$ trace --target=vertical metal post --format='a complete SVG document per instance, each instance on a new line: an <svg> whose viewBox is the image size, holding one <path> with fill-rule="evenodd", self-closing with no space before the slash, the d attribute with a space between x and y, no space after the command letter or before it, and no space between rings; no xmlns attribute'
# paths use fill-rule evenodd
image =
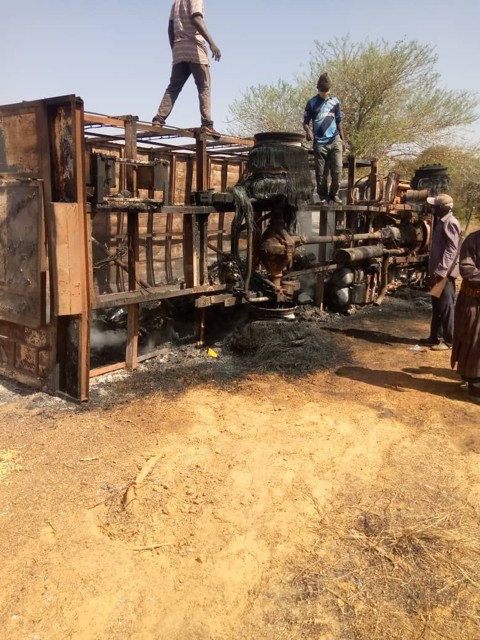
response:
<svg viewBox="0 0 480 640"><path fill-rule="evenodd" d="M354 201L353 193L356 179L356 160L355 156L348 156L348 180L347 201L347 205L353 205Z"/></svg>
<svg viewBox="0 0 480 640"><path fill-rule="evenodd" d="M370 200L377 200L377 192L378 170L378 163L376 159L371 161L371 170L369 179L370 195Z"/></svg>
<svg viewBox="0 0 480 640"><path fill-rule="evenodd" d="M323 305L325 286L325 272L321 272L316 275L315 290L315 294L314 301L316 306L323 312Z"/></svg>
<svg viewBox="0 0 480 640"><path fill-rule="evenodd" d="M191 237L194 244L193 251L193 259L197 258L197 266L198 284L205 284L208 280L208 215L199 215L191 216L192 233ZM196 139L196 187L197 191L206 191L209 187L207 144L206 136L198 131ZM205 341L205 308L200 308L197 312L198 347L204 346Z"/></svg>
<svg viewBox="0 0 480 640"><path fill-rule="evenodd" d="M138 212L128 210L127 215L128 259L128 280L129 290L132 291L138 288L137 282L139 277L138 269L139 257L139 221ZM127 371L134 371L138 365L139 304L132 304L128 309L126 360ZM127 158L133 160L137 160L137 130L135 117L130 117L125 120L125 150ZM137 189L137 174L136 167L127 165L125 176L125 188L135 196Z"/></svg>
<svg viewBox="0 0 480 640"><path fill-rule="evenodd" d="M208 189L208 168L207 145L206 135L198 131L196 139L196 191L204 191Z"/></svg>
<svg viewBox="0 0 480 640"><path fill-rule="evenodd" d="M217 248L219 251L223 251L223 245L225 226L225 212L218 213L217 243ZM222 163L221 182L221 191L226 193L228 181L228 161L226 160Z"/></svg>
<svg viewBox="0 0 480 640"><path fill-rule="evenodd" d="M82 247L81 256L85 280L82 287L83 311L79 320L79 343L80 355L79 359L80 371L80 393L82 402L88 400L89 395L90 347L90 299L94 295L93 272L93 264L91 240L91 219L86 209L86 182L84 138L84 113L83 102L78 99L75 102L75 138L76 180L77 202L82 235L81 242Z"/></svg>
<svg viewBox="0 0 480 640"><path fill-rule="evenodd" d="M90 327L90 298L93 288L93 270L89 248L90 234L86 216L84 121L83 102L74 96L65 98L46 100L50 146L51 190L51 203L74 203L76 206L68 210L70 215L76 215L79 232L79 237L74 240L80 244L71 251L78 257L81 269L81 295L80 312L74 315L59 315L56 319L56 352L55 389L59 392L81 401L88 400L89 384ZM53 248L55 240L53 232L50 241ZM56 296L54 285L51 295Z"/></svg>

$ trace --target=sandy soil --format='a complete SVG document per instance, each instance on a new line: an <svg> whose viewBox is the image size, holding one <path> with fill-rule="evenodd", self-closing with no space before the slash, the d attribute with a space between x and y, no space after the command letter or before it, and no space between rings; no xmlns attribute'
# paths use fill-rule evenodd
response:
<svg viewBox="0 0 480 640"><path fill-rule="evenodd" d="M480 408L469 403L448 363L448 354L413 350L418 338L427 334L428 310L425 304L399 300L351 317L315 325L314 371L299 364L282 373L255 370L229 354L213 361L204 351L150 363L133 376L114 375L96 384L89 407L80 407L4 384L0 399L0 637L11 640L221 640L447 638L466 640L480 638L479 568L477 542L480 538ZM142 468L149 476L128 492L127 505L124 497ZM318 355L324 344L325 364Z"/></svg>

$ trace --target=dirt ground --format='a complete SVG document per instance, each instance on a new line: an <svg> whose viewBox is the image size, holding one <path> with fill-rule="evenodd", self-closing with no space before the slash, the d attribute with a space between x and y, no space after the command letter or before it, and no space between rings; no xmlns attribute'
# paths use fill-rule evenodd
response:
<svg viewBox="0 0 480 640"><path fill-rule="evenodd" d="M417 349L417 339L428 334L428 303L417 298L393 300L350 317L302 323L308 330L291 336L277 358L262 366L256 354L234 355L216 345L220 358L186 348L149 363L133 376L115 374L95 383L89 406L76 406L42 394L32 394L4 381L0 391L0 637L11 640L336 640L480 638L480 407L470 404L449 364L449 354Z"/></svg>

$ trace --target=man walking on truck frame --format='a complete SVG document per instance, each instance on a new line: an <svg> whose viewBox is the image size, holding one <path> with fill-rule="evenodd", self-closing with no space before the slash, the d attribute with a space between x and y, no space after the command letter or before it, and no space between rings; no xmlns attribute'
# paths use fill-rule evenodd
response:
<svg viewBox="0 0 480 640"><path fill-rule="evenodd" d="M203 132L214 137L221 137L214 129L211 114L211 80L209 59L206 42L209 44L214 60L219 61L221 57L221 53L208 31L204 21L204 0L175 0L172 6L170 14L168 32L173 58L170 82L152 122L153 125L163 126L188 78L193 75L197 88L199 98L202 128Z"/></svg>
<svg viewBox="0 0 480 640"><path fill-rule="evenodd" d="M317 190L321 204L327 204L329 200L337 205L343 203L338 194L343 166L343 152L346 146L342 122L342 115L338 98L330 95L331 80L328 73L321 73L317 85L318 94L307 103L305 110L303 123L306 134L307 140L313 141ZM331 177L331 182L329 190L327 183L327 174L329 170ZM313 123L313 132L310 124Z"/></svg>

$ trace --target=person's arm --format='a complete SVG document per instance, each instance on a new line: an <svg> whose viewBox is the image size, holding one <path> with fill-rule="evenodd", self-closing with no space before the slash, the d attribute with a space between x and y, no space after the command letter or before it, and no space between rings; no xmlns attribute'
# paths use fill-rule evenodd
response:
<svg viewBox="0 0 480 640"><path fill-rule="evenodd" d="M171 7L170 16L169 14L168 34L170 45L172 50L173 50L175 38L174 26L175 8L175 3L173 3Z"/></svg>
<svg viewBox="0 0 480 640"><path fill-rule="evenodd" d="M174 24L173 20L169 20L168 31L168 35L171 48L173 50L175 38L174 28Z"/></svg>
<svg viewBox="0 0 480 640"><path fill-rule="evenodd" d="M445 242L445 248L440 262L435 270L435 275L439 278L444 278L447 274L452 264L457 257L457 253L460 240L460 227L458 223L450 222L444 226Z"/></svg>
<svg viewBox="0 0 480 640"><path fill-rule="evenodd" d="M342 141L344 152L346 149L346 141L344 133L343 124L343 116L341 112L340 104L338 101L335 107L335 116L337 127L339 134L340 137Z"/></svg>
<svg viewBox="0 0 480 640"><path fill-rule="evenodd" d="M218 62L221 58L221 52L211 36L208 31L202 15L201 13L194 13L191 17L191 21L197 30L203 37L209 45L212 53L212 57Z"/></svg>
<svg viewBox="0 0 480 640"><path fill-rule="evenodd" d="M461 250L459 267L462 278L469 282L473 282L476 286L480 285L480 232L475 232L468 237L464 242Z"/></svg>
<svg viewBox="0 0 480 640"><path fill-rule="evenodd" d="M305 131L307 140L312 142L314 137L312 129L310 125L311 120L313 115L311 106L309 101L306 106L304 114L303 127Z"/></svg>

